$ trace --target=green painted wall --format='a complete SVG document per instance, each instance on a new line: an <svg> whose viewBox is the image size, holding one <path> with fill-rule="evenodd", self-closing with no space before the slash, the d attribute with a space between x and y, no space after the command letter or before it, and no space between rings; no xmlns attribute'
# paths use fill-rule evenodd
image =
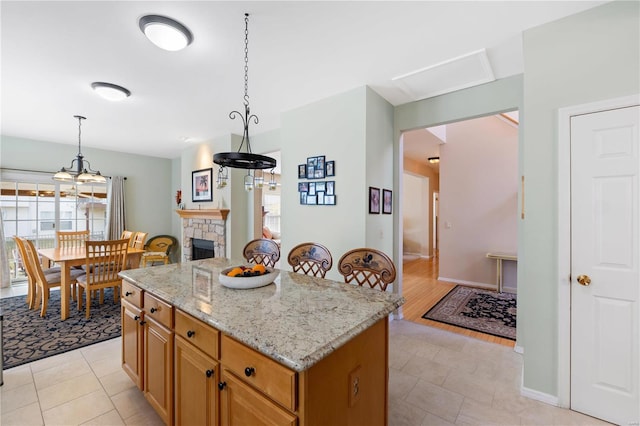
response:
<svg viewBox="0 0 640 426"><path fill-rule="evenodd" d="M523 36L524 56L524 109L526 113L526 124L524 128L524 156L523 173L526 177L525 218L521 237L526 258L519 268L519 329L522 333L526 347L524 355L524 387L551 395L557 395L558 345L558 263L557 147L558 141L557 113L559 108L640 93L640 2L615 1L593 9L526 31Z"/></svg>
<svg viewBox="0 0 640 426"><path fill-rule="evenodd" d="M100 170L103 175L114 176L126 176L125 193L127 208L127 227L132 230L146 231L151 236L161 234L170 234L179 238L179 234L174 234L172 223L175 205L174 196L175 192L172 181L172 162L168 159L123 153L86 147L82 149L84 157L91 162L92 168ZM2 135L0 142L0 168L7 168L38 171L51 171L52 174L63 166L68 166L77 154L77 146L25 139Z"/></svg>

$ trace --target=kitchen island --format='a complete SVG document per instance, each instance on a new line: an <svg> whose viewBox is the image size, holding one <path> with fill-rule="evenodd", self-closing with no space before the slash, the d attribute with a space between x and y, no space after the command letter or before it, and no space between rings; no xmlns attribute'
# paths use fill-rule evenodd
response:
<svg viewBox="0 0 640 426"><path fill-rule="evenodd" d="M123 366L167 424L289 424L294 425L387 424L388 348L388 315L405 301L399 295L281 270L273 283L261 288L242 290L223 287L218 281L219 271L245 262L219 258L123 271L122 308Z"/></svg>

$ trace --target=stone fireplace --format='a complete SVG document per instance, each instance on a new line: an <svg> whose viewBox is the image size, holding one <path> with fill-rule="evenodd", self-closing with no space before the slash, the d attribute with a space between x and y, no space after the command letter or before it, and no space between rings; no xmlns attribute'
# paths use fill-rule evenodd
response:
<svg viewBox="0 0 640 426"><path fill-rule="evenodd" d="M204 209L202 210L176 210L182 219L183 234L182 241L182 257L184 262L192 260L192 247L194 238L213 242L215 256L220 257L226 257L226 220L229 210L211 209Z"/></svg>

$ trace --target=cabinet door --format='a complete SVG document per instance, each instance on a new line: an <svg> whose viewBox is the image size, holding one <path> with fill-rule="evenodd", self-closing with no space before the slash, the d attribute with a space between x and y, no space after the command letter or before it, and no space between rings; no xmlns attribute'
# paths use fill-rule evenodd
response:
<svg viewBox="0 0 640 426"><path fill-rule="evenodd" d="M297 417L281 408L271 401L265 396L244 383L228 371L224 370L222 374L220 386L221 414L221 425L226 426L239 426L246 425L259 426L263 425L276 426L293 426L297 424Z"/></svg>
<svg viewBox="0 0 640 426"><path fill-rule="evenodd" d="M218 363L180 337L176 335L175 342L175 419L176 425L195 425L202 426L209 425L213 426L218 425L218 392L219 370Z"/></svg>
<svg viewBox="0 0 640 426"><path fill-rule="evenodd" d="M143 390L143 380L144 376L143 367L143 329L140 323L143 319L142 311L138 308L128 303L123 301L121 306L122 336L122 367L139 389Z"/></svg>
<svg viewBox="0 0 640 426"><path fill-rule="evenodd" d="M173 332L169 330L152 320L146 317L144 324L144 393L146 398L167 425L173 425Z"/></svg>

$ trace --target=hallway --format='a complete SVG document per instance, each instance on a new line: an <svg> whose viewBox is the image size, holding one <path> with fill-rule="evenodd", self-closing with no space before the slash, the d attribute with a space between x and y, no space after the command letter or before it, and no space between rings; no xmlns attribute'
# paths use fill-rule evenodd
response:
<svg viewBox="0 0 640 426"><path fill-rule="evenodd" d="M419 258L403 262L403 295L406 301L402 309L405 320L445 330L451 332L514 348L515 342L511 340L466 329L430 320L423 319L421 315L425 313L447 294L456 284L438 280L438 257L433 257L429 259Z"/></svg>

